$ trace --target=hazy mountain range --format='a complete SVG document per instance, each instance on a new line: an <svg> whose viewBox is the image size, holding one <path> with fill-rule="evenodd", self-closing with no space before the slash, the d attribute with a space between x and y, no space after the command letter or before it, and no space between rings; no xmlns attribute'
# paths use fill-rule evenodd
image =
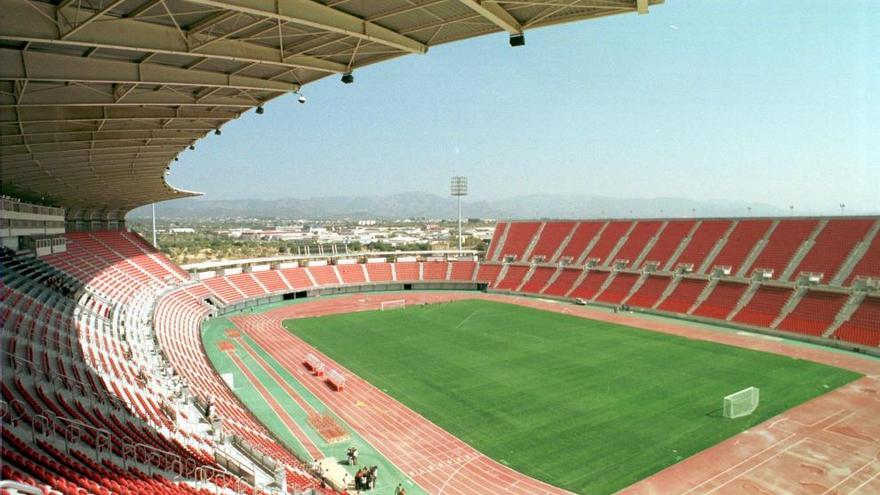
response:
<svg viewBox="0 0 880 495"><path fill-rule="evenodd" d="M269 200L253 199L223 200L200 198L189 198L157 204L157 216L164 218L272 218L295 219L393 219L416 218L455 218L457 214L456 201L452 198L418 191L384 196L338 196L307 198L286 198ZM698 201L676 198L617 198L572 194L532 194L491 201L463 201L463 216L494 219L537 218L646 217L720 216L777 215L789 214L787 210L769 205L730 201ZM146 217L151 214L148 206L131 211L130 217ZM823 213L814 211L803 214ZM824 213L833 214L839 212L829 211Z"/></svg>

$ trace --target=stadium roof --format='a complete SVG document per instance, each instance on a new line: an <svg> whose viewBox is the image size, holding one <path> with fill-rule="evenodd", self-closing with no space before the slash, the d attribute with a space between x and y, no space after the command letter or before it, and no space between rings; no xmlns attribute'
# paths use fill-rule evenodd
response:
<svg viewBox="0 0 880 495"><path fill-rule="evenodd" d="M424 54L430 46L499 31L517 34L531 28L631 12L644 13L664 0L516 0L495 2L475 0L142 0L0 0L0 176L3 186L49 198L71 209L125 212L139 205L198 194L171 188L164 177L175 157L201 137L251 109L324 76L349 72L363 66L407 54Z"/></svg>

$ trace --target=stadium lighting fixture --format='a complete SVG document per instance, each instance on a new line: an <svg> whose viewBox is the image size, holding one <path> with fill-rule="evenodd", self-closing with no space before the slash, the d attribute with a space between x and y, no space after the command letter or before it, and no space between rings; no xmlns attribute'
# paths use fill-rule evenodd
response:
<svg viewBox="0 0 880 495"><path fill-rule="evenodd" d="M790 216L793 216L794 206L795 205L789 205L790 212Z"/></svg>
<svg viewBox="0 0 880 495"><path fill-rule="evenodd" d="M354 78L352 73L351 72L347 72L343 74L341 78L341 82L345 84L350 84L354 82Z"/></svg>
<svg viewBox="0 0 880 495"><path fill-rule="evenodd" d="M218 128L214 130L214 134L218 136L222 134L221 130Z"/></svg>
<svg viewBox="0 0 880 495"><path fill-rule="evenodd" d="M845 203L840 203L839 206L841 211L841 215L844 215L844 211L846 206Z"/></svg>
<svg viewBox="0 0 880 495"><path fill-rule="evenodd" d="M523 33L517 33L515 34L511 34L509 39L509 43L511 47L519 47L525 45L525 39Z"/></svg>
<svg viewBox="0 0 880 495"><path fill-rule="evenodd" d="M462 224L461 201L461 197L468 195L468 188L467 177L463 176L454 176L451 178L450 191L451 196L457 197L458 207L458 246L459 256L462 252Z"/></svg>
<svg viewBox="0 0 880 495"><path fill-rule="evenodd" d="M188 149L191 150L195 150L195 146L191 144L192 145L189 145Z"/></svg>
<svg viewBox="0 0 880 495"><path fill-rule="evenodd" d="M261 104L261 106L256 107L256 114L260 115L264 114L264 109Z"/></svg>
<svg viewBox="0 0 880 495"><path fill-rule="evenodd" d="M307 101L305 96L300 93L296 93L299 95L298 98L298 102L301 104L305 104L306 102Z"/></svg>

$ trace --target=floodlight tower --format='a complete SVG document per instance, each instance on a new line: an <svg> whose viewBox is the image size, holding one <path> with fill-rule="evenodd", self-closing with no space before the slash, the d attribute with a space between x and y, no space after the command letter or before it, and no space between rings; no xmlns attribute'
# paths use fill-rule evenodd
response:
<svg viewBox="0 0 880 495"><path fill-rule="evenodd" d="M451 178L450 195L458 198L458 246L459 256L462 252L462 225L461 202L461 197L468 195L467 177L463 176L454 176Z"/></svg>

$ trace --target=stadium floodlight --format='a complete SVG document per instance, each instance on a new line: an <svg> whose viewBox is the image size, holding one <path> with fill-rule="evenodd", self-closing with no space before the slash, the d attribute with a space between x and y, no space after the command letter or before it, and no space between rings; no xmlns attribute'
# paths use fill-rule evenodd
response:
<svg viewBox="0 0 880 495"><path fill-rule="evenodd" d="M514 33L516 34L511 34L509 39L509 43L511 47L519 47L525 45L525 39L523 33Z"/></svg>
<svg viewBox="0 0 880 495"><path fill-rule="evenodd" d="M298 93L298 102L301 104L305 104L306 102L307 101L305 96L301 94Z"/></svg>
<svg viewBox="0 0 880 495"><path fill-rule="evenodd" d="M468 186L467 177L463 176L454 176L451 178L450 193L453 197L457 197L458 203L458 245L459 257L462 253L462 223L461 200L462 197L468 195Z"/></svg>
<svg viewBox="0 0 880 495"><path fill-rule="evenodd" d="M188 149L191 150L195 150L195 146L192 144L190 145L189 145Z"/></svg>
<svg viewBox="0 0 880 495"><path fill-rule="evenodd" d="M845 203L840 203L839 206L841 211L841 215L844 215L845 207L846 207Z"/></svg>
<svg viewBox="0 0 880 495"><path fill-rule="evenodd" d="M345 84L350 84L354 82L353 74L351 72L347 72L343 74L341 78L341 82Z"/></svg>
<svg viewBox="0 0 880 495"><path fill-rule="evenodd" d="M264 114L264 110L265 111L262 105L260 105L255 109L256 114L260 115Z"/></svg>
<svg viewBox="0 0 880 495"><path fill-rule="evenodd" d="M218 127L216 130L215 128L214 134L218 136L222 134L221 130Z"/></svg>

